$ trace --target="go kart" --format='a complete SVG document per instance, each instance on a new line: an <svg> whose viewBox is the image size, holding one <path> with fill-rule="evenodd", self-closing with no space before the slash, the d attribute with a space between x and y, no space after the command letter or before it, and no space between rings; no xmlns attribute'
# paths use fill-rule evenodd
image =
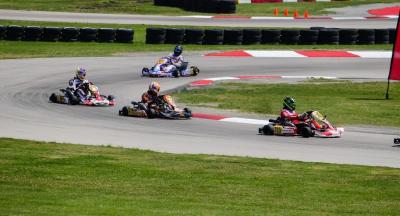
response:
<svg viewBox="0 0 400 216"><path fill-rule="evenodd" d="M142 76L149 77L180 77L195 76L200 73L200 71L198 67L194 66L189 67L189 63L188 62L184 62L180 67L174 67L169 57L161 57L156 63L153 67L149 68L146 67L142 69Z"/></svg>
<svg viewBox="0 0 400 216"><path fill-rule="evenodd" d="M190 119L192 116L191 110L185 107L183 110L176 108L176 106L170 95L160 95L157 100L147 106L141 102L137 102L133 101L131 106L125 106L119 111L119 115L122 116L140 117L145 118L153 118L174 119L176 120L181 119Z"/></svg>
<svg viewBox="0 0 400 216"><path fill-rule="evenodd" d="M341 137L344 131L344 128L338 127L334 127L322 114L317 111L309 111L301 115L302 122L298 124L294 125L293 123L285 121L285 120L279 117L276 119L270 119L268 124L259 129L259 134L270 135L293 136L301 136L305 138L314 137L336 138Z"/></svg>
<svg viewBox="0 0 400 216"><path fill-rule="evenodd" d="M111 95L105 96L107 95L101 95L99 91L97 86L92 83L88 83L84 88L88 88L88 93L86 99L83 101L80 100L78 95L77 94L73 89L69 88L64 89L60 89L61 94L53 93L49 98L50 102L56 103L74 105L98 106L114 106L115 104L115 97Z"/></svg>

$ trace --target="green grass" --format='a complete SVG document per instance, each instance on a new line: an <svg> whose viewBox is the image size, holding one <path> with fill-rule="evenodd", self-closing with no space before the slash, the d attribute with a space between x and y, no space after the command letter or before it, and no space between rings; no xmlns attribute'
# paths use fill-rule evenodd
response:
<svg viewBox="0 0 400 216"><path fill-rule="evenodd" d="M35 142L1 138L0 143L0 215L180 215L365 215L397 215L400 207L400 169L296 162L238 157L231 157L204 155L179 155L129 149Z"/></svg>
<svg viewBox="0 0 400 216"><path fill-rule="evenodd" d="M286 96L291 96L296 98L297 104L297 111L302 112L310 110L317 110L327 115L331 122L340 125L359 124L393 126L400 127L400 118L398 118L400 107L400 83L392 83L390 90L390 100L385 100L386 87L386 83L382 82L357 83L347 82L332 83L326 82L294 84L255 84L233 83L221 83L214 87L180 92L175 95L179 101L194 106L208 106L223 109L234 109L239 111L273 115L278 115L282 106L282 99Z"/></svg>
<svg viewBox="0 0 400 216"><path fill-rule="evenodd" d="M152 4L153 0L88 0L84 1L80 0L43 0L37 1L15 0L0 0L0 8L5 9L35 10L52 11L88 12L97 13L117 13L140 14L182 15L201 14L198 12L189 12L178 8L155 6ZM258 16L273 16L273 8L280 8L281 12L285 8L289 9L292 12L295 8L301 12L307 9L310 13L310 15L320 15L326 13L325 9L330 8L342 7L354 5L377 3L395 3L399 1L395 0L352 0L350 1L322 2L314 3L309 3L305 2L301 3L279 3L257 4L239 4L237 7L237 15Z"/></svg>
<svg viewBox="0 0 400 216"><path fill-rule="evenodd" d="M170 51L174 45L170 44L155 45L145 44L145 34L146 28L151 26L143 25L100 24L64 23L57 23L26 21L12 21L0 20L0 25L40 26L71 27L91 27L98 28L102 27L119 28L130 28L135 30L134 44L83 42L39 42L17 41L12 41L0 40L0 59L21 58L44 57L66 57L105 56L120 55L124 53L146 51ZM185 51L229 50L248 49L257 50L264 49L262 50L279 49L285 50L298 49L335 49L358 50L392 50L392 45L384 44L386 45L185 45ZM185 26L177 28L213 28L217 27L192 27Z"/></svg>

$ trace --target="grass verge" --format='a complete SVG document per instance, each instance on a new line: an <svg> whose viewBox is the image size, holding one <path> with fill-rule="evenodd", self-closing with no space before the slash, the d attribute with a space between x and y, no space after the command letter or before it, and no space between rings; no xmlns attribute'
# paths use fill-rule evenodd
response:
<svg viewBox="0 0 400 216"><path fill-rule="evenodd" d="M155 45L145 44L145 33L147 27L155 27L157 26L139 25L103 24L62 23L23 21L12 21L0 20L0 25L42 26L69 27L91 27L98 28L102 27L119 28L130 28L135 30L135 40L133 44L84 42L44 42L12 41L0 40L0 59L21 58L44 57L70 57L99 56L106 56L119 55L124 53L146 51L171 51L174 45L170 44ZM393 45L387 44L382 45L185 45L185 51L192 51L221 50L239 50L237 49L267 50L276 49L281 50L304 49L336 49L359 50L391 50ZM197 28L209 29L215 27L190 27L186 26L186 28ZM185 28L181 26L177 28Z"/></svg>
<svg viewBox="0 0 400 216"><path fill-rule="evenodd" d="M381 82L354 83L350 82L344 82L334 83L326 81L322 82L308 82L297 84L258 84L236 83L222 83L210 88L195 89L188 91L183 91L175 95L179 101L194 106L199 106L214 107L222 109L233 109L245 112L249 112L273 115L278 115L282 106L282 99L286 96L291 96L296 98L298 112L313 110L317 110L324 114L326 114L332 123L340 125L357 124L392 126L400 127L400 118L398 118L400 107L400 83L392 83L390 90L390 100L385 100L386 87L387 83Z"/></svg>
<svg viewBox="0 0 400 216"><path fill-rule="evenodd" d="M117 13L140 14L176 15L185 15L202 14L198 12L190 12L178 8L173 7L153 6L153 0L89 0L85 1L77 0L45 0L37 1L15 0L0 0L0 8L5 9L33 10L50 11L86 12L97 13ZM325 10L329 8L336 8L348 6L354 6L363 4L382 3L395 3L399 0L352 0L350 1L343 1L310 3L306 2L296 3L279 3L257 4L239 4L237 7L237 11L236 15L253 16L273 16L273 8L280 8L282 10L286 8L293 12L296 9L300 11L308 10L311 15L319 15L328 13Z"/></svg>
<svg viewBox="0 0 400 216"><path fill-rule="evenodd" d="M179 155L129 149L47 143L1 138L0 143L1 156L0 161L0 212L4 215L163 215L331 215L396 215L399 209L400 177L400 169L329 164L296 162L238 157L230 157L203 155Z"/></svg>

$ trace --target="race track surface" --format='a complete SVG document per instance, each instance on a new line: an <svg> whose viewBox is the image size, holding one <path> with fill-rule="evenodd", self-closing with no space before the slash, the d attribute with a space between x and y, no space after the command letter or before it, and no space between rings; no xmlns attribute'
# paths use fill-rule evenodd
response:
<svg viewBox="0 0 400 216"><path fill-rule="evenodd" d="M215 26L238 27L283 27L288 28L292 27L301 28L306 28L316 26L339 28L395 28L397 19L359 19L359 17L352 19L340 19L336 20L328 19L303 19L293 20L290 18L286 20L279 19L266 20L260 19L210 19L191 17L162 16L146 15L103 14L85 13L52 12L36 11L5 10L0 10L0 19L9 20L22 20L37 21L60 22L98 23L132 24L166 25L204 26Z"/></svg>
<svg viewBox="0 0 400 216"><path fill-rule="evenodd" d="M124 57L84 58L62 58L7 60L0 60L0 79L2 83L0 98L0 137L8 137L82 144L134 147L172 153L196 153L261 157L304 161L400 167L400 148L393 147L393 138L399 136L399 129L368 127L345 126L345 135L339 139L329 139L290 137L270 137L257 135L257 125L222 122L200 119L176 121L153 119L141 119L118 116L118 109L132 100L137 100L152 79L140 77L139 72L142 67L152 65L156 58L167 53L145 53ZM203 57L198 54L188 54L187 58L202 69L198 77L174 79L156 79L162 84L162 90L167 90L181 86L195 80L213 77L241 75L312 75L343 77L386 78L390 59L328 58L308 59L230 58ZM49 103L48 98L51 93L66 86L68 80L74 75L73 71L79 64L89 69L88 78L98 84L102 93L116 95L118 104L114 107L93 107L71 106Z"/></svg>

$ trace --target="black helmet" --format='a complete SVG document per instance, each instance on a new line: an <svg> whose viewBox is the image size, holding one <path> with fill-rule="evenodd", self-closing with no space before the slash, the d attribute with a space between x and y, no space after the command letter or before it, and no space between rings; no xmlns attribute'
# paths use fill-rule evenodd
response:
<svg viewBox="0 0 400 216"><path fill-rule="evenodd" d="M296 100L293 98L289 97L285 97L283 101L283 104L284 108L294 111L292 110L295 110L296 106Z"/></svg>
<svg viewBox="0 0 400 216"><path fill-rule="evenodd" d="M180 56L181 55L183 51L183 47L181 45L177 45L174 49L174 56Z"/></svg>

